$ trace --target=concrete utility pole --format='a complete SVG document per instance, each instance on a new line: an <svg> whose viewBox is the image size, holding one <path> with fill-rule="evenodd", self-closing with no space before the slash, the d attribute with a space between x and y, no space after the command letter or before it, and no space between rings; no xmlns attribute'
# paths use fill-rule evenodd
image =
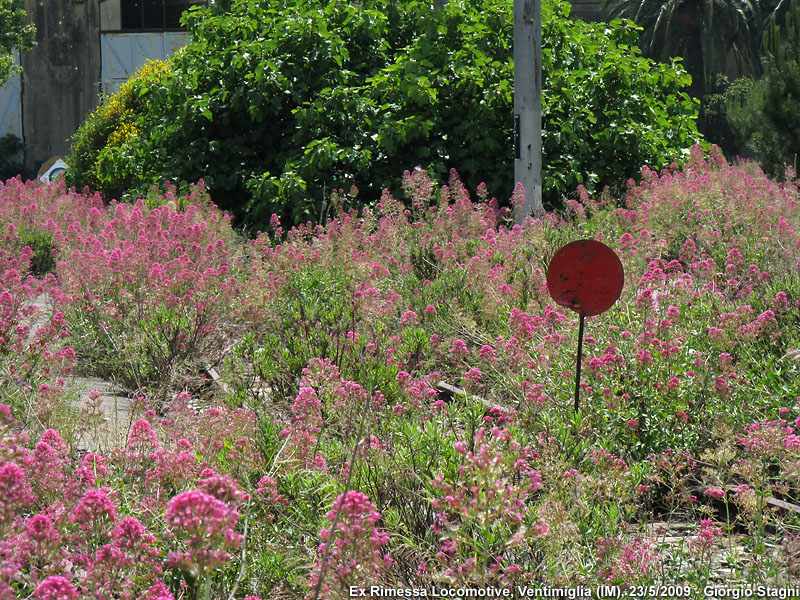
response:
<svg viewBox="0 0 800 600"><path fill-rule="evenodd" d="M514 0L514 108L515 182L522 183L525 190L525 198L524 209L515 213L515 222L521 225L526 217L532 214L537 218L543 214L541 169L542 165L541 120L542 113L541 102L541 0Z"/></svg>

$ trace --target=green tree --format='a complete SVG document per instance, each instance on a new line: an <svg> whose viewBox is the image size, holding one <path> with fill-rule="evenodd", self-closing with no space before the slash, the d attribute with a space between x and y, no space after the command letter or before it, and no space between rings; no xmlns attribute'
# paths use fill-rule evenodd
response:
<svg viewBox="0 0 800 600"><path fill-rule="evenodd" d="M785 27L781 28L774 17L769 28L765 34L766 57L765 62L765 73L758 91L761 101L760 107L763 119L760 131L756 134L754 143L761 156L762 169L776 176L782 176L787 165L793 167L797 172L800 149L800 6L796 0L792 0L791 7L785 15Z"/></svg>
<svg viewBox="0 0 800 600"><path fill-rule="evenodd" d="M497 196L508 197L513 189L513 115L512 0L452 0L434 12L427 3L410 0L365 0L359 3L324 1L233 0L190 11L186 19L193 41L172 59L164 77L139 79L128 92L142 103L127 135L114 137L115 144L83 143L82 148L101 148L96 157L84 155L79 164L100 166L94 171L71 168L68 183L82 187L95 172L102 192L127 186L135 196L167 178L184 185L203 177L216 203L245 221L262 228L273 211L292 223L323 217L333 188L360 187L360 199L377 200L383 188L398 189L402 171L419 165L445 180L450 168L456 168L470 188L483 181ZM679 64L657 65L642 57L636 47L637 28L630 22L595 24L570 21L566 2L543 3L543 197L551 207L582 184L592 192L636 176L643 163L658 169L677 159L697 140L696 106L683 91L690 80ZM91 118L77 135L77 140L93 129Z"/></svg>
<svg viewBox="0 0 800 600"><path fill-rule="evenodd" d="M24 9L24 0L0 0L0 86L20 70L15 63L14 54L15 50L25 51L31 49L35 43L35 29L33 24L26 24L26 13Z"/></svg>
<svg viewBox="0 0 800 600"><path fill-rule="evenodd" d="M728 58L732 53L741 72L758 76L761 70L760 61L761 37L770 15L778 5L774 1L746 0L625 0L610 12L612 17L630 18L644 29L639 43L646 55L656 60L665 60L671 57L683 57L687 70L692 77L690 93L694 98L701 98L709 89L713 74L727 72Z"/></svg>

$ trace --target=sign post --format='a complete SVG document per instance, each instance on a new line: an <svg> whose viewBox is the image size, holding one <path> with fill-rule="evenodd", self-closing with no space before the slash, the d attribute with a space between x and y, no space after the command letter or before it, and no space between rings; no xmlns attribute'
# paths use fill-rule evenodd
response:
<svg viewBox="0 0 800 600"><path fill-rule="evenodd" d="M525 206L515 214L515 223L521 225L526 217L532 214L538 218L543 214L541 169L542 165L541 123L542 108L541 103L542 78L541 71L541 0L514 0L514 106L515 182L521 183L525 191Z"/></svg>
<svg viewBox="0 0 800 600"><path fill-rule="evenodd" d="M579 407L581 364L585 317L599 314L609 309L620 297L624 284L624 272L620 259L607 245L594 240L580 240L564 245L555 255L548 266L547 279L548 291L555 302L578 313L579 317L578 345L574 397L574 408L577 413Z"/></svg>

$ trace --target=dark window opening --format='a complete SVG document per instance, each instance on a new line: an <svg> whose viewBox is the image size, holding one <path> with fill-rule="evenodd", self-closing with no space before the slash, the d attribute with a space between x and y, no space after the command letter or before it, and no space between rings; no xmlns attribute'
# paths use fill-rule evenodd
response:
<svg viewBox="0 0 800 600"><path fill-rule="evenodd" d="M193 5L207 5L206 0L121 0L121 26L123 30L130 29L138 30L147 29L181 29L180 20L182 13Z"/></svg>

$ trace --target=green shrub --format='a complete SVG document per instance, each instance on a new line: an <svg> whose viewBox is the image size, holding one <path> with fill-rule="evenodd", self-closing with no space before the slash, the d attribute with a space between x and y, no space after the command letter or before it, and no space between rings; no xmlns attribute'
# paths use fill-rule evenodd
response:
<svg viewBox="0 0 800 600"><path fill-rule="evenodd" d="M765 34L765 45L767 49L765 74L763 80L764 88L762 106L764 121L761 133L757 138L757 145L762 154L761 164L765 172L782 177L787 164L797 170L800 151L800 5L794 0L786 16L785 28L780 28L773 19L772 24Z"/></svg>
<svg viewBox="0 0 800 600"><path fill-rule="evenodd" d="M141 112L135 118L138 133L114 148L101 151L100 173L93 180L73 172L72 183L98 185L107 194L132 187L135 195L168 177L183 185L203 178L217 204L262 229L273 211L292 223L324 217L326 202L335 188L362 187L359 197L374 201L383 188L398 189L397 172L418 165L443 178L455 166L470 187L484 180L492 191L505 198L513 187L512 117L513 113L512 3L453 1L435 12L425 2L372 0L359 3L236 0L191 11L185 19L193 38L185 50L171 59L171 75L138 87ZM635 46L638 29L630 22L591 24L569 20L569 5L555 1L543 6L543 184L545 200L554 205L581 184L593 191L636 175L642 163L657 168L669 164L696 140L696 106L683 91L690 80L679 64L660 65L641 57Z"/></svg>
<svg viewBox="0 0 800 600"><path fill-rule="evenodd" d="M740 78L733 82L723 95L727 121L736 139L746 144L759 160L761 168L769 175L780 178L784 176L787 165L797 170L800 150L800 78L800 7L795 3L787 13L785 27L779 27L774 18L765 35L765 75L759 80Z"/></svg>
<svg viewBox="0 0 800 600"><path fill-rule="evenodd" d="M162 61L149 61L123 84L118 92L105 98L98 108L91 114L71 138L71 154L68 161L69 168L65 173L65 180L68 186L83 187L87 185L91 188L102 192L106 200L117 198L135 183L134 174L120 161L115 160L118 155L117 150L135 139L139 132L135 124L138 117L150 110L140 91L151 81L157 81L167 73L170 65Z"/></svg>
<svg viewBox="0 0 800 600"><path fill-rule="evenodd" d="M745 77L739 78L731 82L725 74L717 74L712 83L710 92L702 98L702 114L697 126L709 143L717 144L727 157L745 156L752 153L747 144L752 132L753 121L747 103L748 92L755 83L752 79Z"/></svg>
<svg viewBox="0 0 800 600"><path fill-rule="evenodd" d="M20 138L12 134L9 134L4 137L0 138L0 182L19 175L25 180L32 178L34 174L28 169L24 165L19 159L24 150L24 144Z"/></svg>
<svg viewBox="0 0 800 600"><path fill-rule="evenodd" d="M29 246L33 252L30 269L31 274L38 278L42 278L49 273L55 272L56 264L53 254L53 237L50 232L32 229L32 230L23 229L20 234L18 243L20 247Z"/></svg>

